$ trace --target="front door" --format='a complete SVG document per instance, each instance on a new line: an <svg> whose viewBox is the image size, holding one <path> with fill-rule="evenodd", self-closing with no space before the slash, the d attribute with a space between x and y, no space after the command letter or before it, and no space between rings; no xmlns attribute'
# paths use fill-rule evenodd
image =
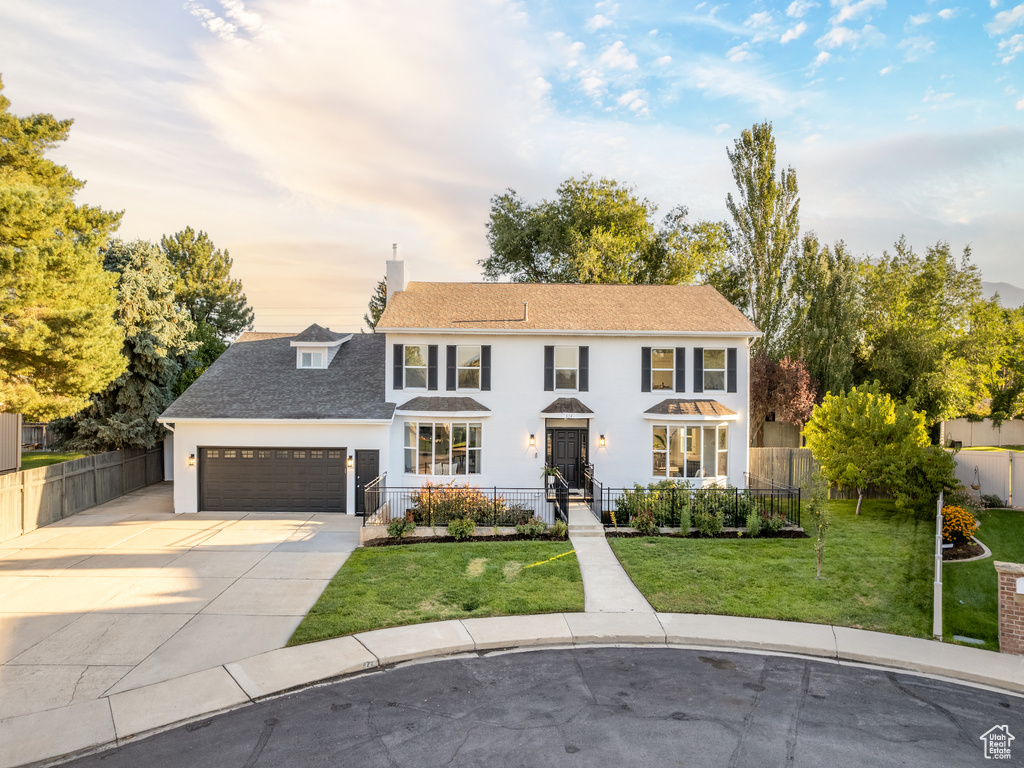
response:
<svg viewBox="0 0 1024 768"><path fill-rule="evenodd" d="M582 472L586 459L587 429L555 428L548 430L550 439L551 453L548 464L557 467L571 489L578 489L582 487Z"/></svg>
<svg viewBox="0 0 1024 768"><path fill-rule="evenodd" d="M365 514L365 503L364 492L365 486L377 477L379 473L379 450L355 450L355 507L357 516Z"/></svg>

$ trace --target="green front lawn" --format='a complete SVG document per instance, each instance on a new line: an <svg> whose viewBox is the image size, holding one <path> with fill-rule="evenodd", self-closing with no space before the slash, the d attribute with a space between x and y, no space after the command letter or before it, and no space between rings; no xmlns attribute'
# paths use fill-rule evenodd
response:
<svg viewBox="0 0 1024 768"><path fill-rule="evenodd" d="M982 560L966 563L947 562L943 568L943 625L944 641L953 642L953 634L986 641L984 647L990 650L998 650L998 619L997 580L993 562L998 561L1019 563L1024 562L1024 512L1004 509L989 509L980 514L981 527L975 535L992 550L993 556Z"/></svg>
<svg viewBox="0 0 1024 768"><path fill-rule="evenodd" d="M629 576L657 611L745 616L839 625L921 637L931 636L933 550L935 530L934 518L897 510L892 501L864 500L860 517L854 515L856 501L830 501L831 522L825 553L822 581L815 580L814 539L738 539L614 538L608 540Z"/></svg>
<svg viewBox="0 0 1024 768"><path fill-rule="evenodd" d="M26 470L33 469L85 457L88 454L82 453L68 453L44 451L34 451L32 452L22 452L22 464L21 469Z"/></svg>
<svg viewBox="0 0 1024 768"><path fill-rule="evenodd" d="M570 542L514 542L424 543L391 547L360 548L353 552L290 638L289 646L379 628L458 618L584 611L584 592L576 554L545 561L573 550Z"/></svg>

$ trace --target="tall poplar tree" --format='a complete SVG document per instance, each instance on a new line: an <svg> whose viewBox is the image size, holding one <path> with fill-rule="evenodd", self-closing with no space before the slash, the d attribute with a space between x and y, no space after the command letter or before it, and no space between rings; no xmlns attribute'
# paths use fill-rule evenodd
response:
<svg viewBox="0 0 1024 768"><path fill-rule="evenodd" d="M30 420L46 421L75 413L85 405L92 393L103 389L124 370L125 362L120 353L123 337L113 315L116 303L115 276L103 270L99 250L118 223L121 214L74 203L75 194L84 186L68 169L45 158L47 152L67 139L72 123L43 113L21 117L9 113L10 101L2 95L3 84L0 80L0 411L21 412Z"/></svg>
<svg viewBox="0 0 1024 768"><path fill-rule="evenodd" d="M364 315L364 321L370 330L374 330L382 315L387 303L387 297L386 274L377 284L368 304L368 313Z"/></svg>
<svg viewBox="0 0 1024 768"><path fill-rule="evenodd" d="M735 223L733 249L739 274L745 283L747 317L764 333L757 346L773 355L778 356L789 319L789 292L799 235L799 200L796 174L791 166L776 174L776 147L770 121L743 131L727 153L738 192L737 199L728 193L726 203Z"/></svg>

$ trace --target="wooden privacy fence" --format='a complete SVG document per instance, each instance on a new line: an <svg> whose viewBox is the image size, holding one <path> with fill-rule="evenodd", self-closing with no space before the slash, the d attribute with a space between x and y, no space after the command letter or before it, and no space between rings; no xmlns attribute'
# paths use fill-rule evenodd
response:
<svg viewBox="0 0 1024 768"><path fill-rule="evenodd" d="M99 454L57 464L0 476L0 541L15 537L146 486L163 480L163 442L152 449L127 449Z"/></svg>
<svg viewBox="0 0 1024 768"><path fill-rule="evenodd" d="M801 497L808 498L811 491L811 478L816 465L809 448L762 448L750 447L749 451L751 475L770 480L778 484L801 488ZM857 489L834 488L830 492L830 499L857 499ZM891 495L870 484L865 492L865 499L890 499Z"/></svg>
<svg viewBox="0 0 1024 768"><path fill-rule="evenodd" d="M52 446L55 441L57 436L55 431L49 423L22 423L21 430L21 442L23 446L33 446L25 449L30 450L37 449L40 450L45 450Z"/></svg>

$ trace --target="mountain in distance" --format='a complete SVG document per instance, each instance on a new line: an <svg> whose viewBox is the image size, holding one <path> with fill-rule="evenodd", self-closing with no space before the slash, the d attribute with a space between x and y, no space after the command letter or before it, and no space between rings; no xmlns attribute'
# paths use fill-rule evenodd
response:
<svg viewBox="0 0 1024 768"><path fill-rule="evenodd" d="M1006 282L992 282L982 281L982 286L986 297L990 298L998 291L1001 306L1005 308L1016 308L1024 305L1024 290Z"/></svg>

